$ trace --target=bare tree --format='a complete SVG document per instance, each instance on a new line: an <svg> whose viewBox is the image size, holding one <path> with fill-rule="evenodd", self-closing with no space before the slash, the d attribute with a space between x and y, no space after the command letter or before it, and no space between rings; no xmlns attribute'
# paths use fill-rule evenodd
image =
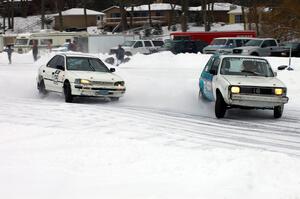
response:
<svg viewBox="0 0 300 199"><path fill-rule="evenodd" d="M41 29L44 29L45 23L45 0L41 0Z"/></svg>

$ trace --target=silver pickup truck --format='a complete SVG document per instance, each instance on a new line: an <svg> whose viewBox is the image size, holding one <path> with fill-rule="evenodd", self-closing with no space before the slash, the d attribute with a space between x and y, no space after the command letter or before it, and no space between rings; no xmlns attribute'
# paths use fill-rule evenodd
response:
<svg viewBox="0 0 300 199"><path fill-rule="evenodd" d="M256 38L258 39L253 39L246 43L245 46L236 48L233 49L233 54L247 55L256 56L271 56L273 50L277 49L278 45L279 47L278 41L272 38Z"/></svg>

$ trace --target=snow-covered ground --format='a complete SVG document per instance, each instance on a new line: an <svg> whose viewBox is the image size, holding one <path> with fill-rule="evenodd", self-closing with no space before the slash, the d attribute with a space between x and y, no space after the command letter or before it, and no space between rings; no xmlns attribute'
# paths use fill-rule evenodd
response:
<svg viewBox="0 0 300 199"><path fill-rule="evenodd" d="M31 54L23 55L13 54L13 64L8 66L6 54L0 53L0 198L18 199L23 198L27 199L104 198L114 199L125 198L133 199L137 198L166 199L199 198L214 199L218 198L239 199L265 198L280 199L300 199L300 115L300 79L300 59L292 59L296 71L279 71L279 77L287 84L290 101L286 106L283 117L277 120L273 119L271 111L243 110L230 110L225 119L219 120L214 117L213 104L200 102L197 98L198 93L197 80L209 56L199 54L184 54L174 55L167 52L158 54L134 56L131 61L117 68L117 73L125 79L127 86L127 94L118 102L107 102L100 100L80 100L72 104L66 104L60 94L51 94L43 99L37 94L35 79L38 67L52 55L45 55L37 63L33 63ZM288 63L287 58L268 58L273 67ZM103 59L107 55L98 55Z"/></svg>

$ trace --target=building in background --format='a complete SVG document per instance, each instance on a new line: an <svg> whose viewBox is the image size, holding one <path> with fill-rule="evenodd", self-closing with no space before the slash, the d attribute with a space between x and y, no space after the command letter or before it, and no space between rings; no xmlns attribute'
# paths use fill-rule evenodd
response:
<svg viewBox="0 0 300 199"><path fill-rule="evenodd" d="M103 23L104 16L105 14L101 12L99 12L92 10L87 9L87 27L86 24L85 20L84 9L82 8L75 8L67 10L66 10L62 12L63 22L63 29L66 30L76 30L85 29L88 27L93 26L97 26L101 27ZM59 30L59 13L52 15L54 18L54 28L55 30Z"/></svg>
<svg viewBox="0 0 300 199"><path fill-rule="evenodd" d="M176 5L173 9L169 3L154 3L150 5L151 11L151 21L152 25L165 26L171 23L179 23L179 18L181 11L181 6ZM149 18L149 9L148 5L142 5L138 6L128 7L126 9L128 26L132 28L139 27L150 23ZM121 12L119 6L113 6L102 11L106 15L104 20L104 24L107 30L111 30L120 24L121 20Z"/></svg>

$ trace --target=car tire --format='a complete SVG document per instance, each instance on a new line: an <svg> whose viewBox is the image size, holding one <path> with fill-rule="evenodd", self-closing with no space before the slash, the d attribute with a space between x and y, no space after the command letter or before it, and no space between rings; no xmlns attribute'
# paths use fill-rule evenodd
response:
<svg viewBox="0 0 300 199"><path fill-rule="evenodd" d="M38 87L39 93L43 95L46 95L48 92L45 87L45 84L43 79L39 82Z"/></svg>
<svg viewBox="0 0 300 199"><path fill-rule="evenodd" d="M125 55L128 56L132 56L132 53L127 51L126 53L125 51Z"/></svg>
<svg viewBox="0 0 300 199"><path fill-rule="evenodd" d="M274 118L277 118L275 119L280 118L281 118L283 113L284 105L280 106L278 106L274 107Z"/></svg>
<svg viewBox="0 0 300 199"><path fill-rule="evenodd" d="M64 89L65 102L69 103L73 102L73 96L71 90L71 86L69 82L65 82L64 85L63 89Z"/></svg>
<svg viewBox="0 0 300 199"><path fill-rule="evenodd" d="M119 101L119 97L111 97L110 100L114 102L115 101Z"/></svg>
<svg viewBox="0 0 300 199"><path fill-rule="evenodd" d="M226 104L221 94L219 93L217 93L217 95L215 105L215 115L218 119L220 118L224 118L226 111Z"/></svg>
<svg viewBox="0 0 300 199"><path fill-rule="evenodd" d="M251 53L251 56L259 56L259 54L255 52Z"/></svg>

